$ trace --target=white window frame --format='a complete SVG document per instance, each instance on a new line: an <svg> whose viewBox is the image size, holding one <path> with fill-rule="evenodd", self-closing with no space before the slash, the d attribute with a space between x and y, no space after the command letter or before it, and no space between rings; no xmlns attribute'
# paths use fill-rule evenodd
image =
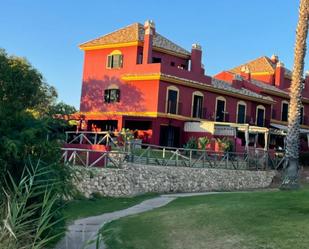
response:
<svg viewBox="0 0 309 249"><path fill-rule="evenodd" d="M261 105L258 105L256 108L256 115L255 122L256 126L257 124L258 119L257 121L258 115L258 109L262 109L264 111L263 116L263 128L265 125L265 120L266 110L265 106Z"/></svg>
<svg viewBox="0 0 309 249"><path fill-rule="evenodd" d="M121 51L119 50L114 50L109 54L107 55L106 62L106 68L109 69L118 69L123 67L123 55ZM122 56L121 61L122 59L121 64L121 66L119 67L109 67L108 62L110 56L114 56L112 55L120 55Z"/></svg>
<svg viewBox="0 0 309 249"><path fill-rule="evenodd" d="M281 115L280 120L284 122L287 122L288 118L288 112L287 114L287 120L285 121L281 120L283 119L283 104L287 104L288 106L288 110L289 112L289 102L285 100L284 99L281 103Z"/></svg>
<svg viewBox="0 0 309 249"><path fill-rule="evenodd" d="M169 113L167 112L168 110L168 94L169 90L175 91L177 92L177 96L176 111L176 115L178 114L179 98L179 88L178 88L175 86L168 86L166 92L165 110L165 113Z"/></svg>
<svg viewBox="0 0 309 249"><path fill-rule="evenodd" d="M191 109L191 116L193 119L193 115L194 101L194 96L198 96L202 97L202 108L203 110L204 102L204 94L202 92L198 91L194 91L192 94L192 98ZM196 116L195 118L197 118ZM199 117L198 119L200 119Z"/></svg>
<svg viewBox="0 0 309 249"><path fill-rule="evenodd" d="M227 102L225 97L221 96L217 96L219 97L216 97L215 110L215 121L218 122L225 122L226 114L226 102ZM223 118L223 121L217 121L217 106L218 100L224 101L224 111L223 116L224 114Z"/></svg>
<svg viewBox="0 0 309 249"><path fill-rule="evenodd" d="M239 109L239 105L241 105L245 106L244 119L244 123L246 123L247 109L247 103L243 101L238 101L237 103L236 118L236 122L234 123L238 123L238 115L239 115L238 111Z"/></svg>

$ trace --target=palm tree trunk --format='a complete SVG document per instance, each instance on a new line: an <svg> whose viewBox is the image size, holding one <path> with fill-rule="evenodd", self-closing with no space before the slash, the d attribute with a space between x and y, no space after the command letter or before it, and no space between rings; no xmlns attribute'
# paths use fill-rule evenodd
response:
<svg viewBox="0 0 309 249"><path fill-rule="evenodd" d="M300 119L301 100L302 86L302 79L304 68L304 60L306 52L306 42L308 30L309 1L309 0L301 0L299 10L299 18L297 26L296 35L296 39L294 51L294 63L293 67L292 80L290 90L290 101L288 117L288 130L286 140L286 156L284 168L284 176L283 181L281 187L283 189L291 189L299 187L299 149Z"/></svg>

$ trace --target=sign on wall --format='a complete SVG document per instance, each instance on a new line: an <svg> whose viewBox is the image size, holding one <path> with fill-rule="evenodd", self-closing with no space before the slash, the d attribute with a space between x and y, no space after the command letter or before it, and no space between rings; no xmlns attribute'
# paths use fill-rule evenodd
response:
<svg viewBox="0 0 309 249"><path fill-rule="evenodd" d="M236 136L236 128L234 127L225 126L215 125L214 134L214 135L221 136Z"/></svg>

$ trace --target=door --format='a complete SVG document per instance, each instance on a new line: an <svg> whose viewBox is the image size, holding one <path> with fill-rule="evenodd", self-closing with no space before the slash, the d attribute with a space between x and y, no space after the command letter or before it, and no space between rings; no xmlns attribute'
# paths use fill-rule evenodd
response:
<svg viewBox="0 0 309 249"><path fill-rule="evenodd" d="M169 126L161 126L160 129L160 144L161 146L174 147L179 147L180 143L180 129L179 127Z"/></svg>

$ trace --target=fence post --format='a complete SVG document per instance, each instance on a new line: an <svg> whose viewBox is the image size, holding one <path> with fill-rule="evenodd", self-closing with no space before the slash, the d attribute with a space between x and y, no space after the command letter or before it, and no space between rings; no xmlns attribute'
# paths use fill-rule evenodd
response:
<svg viewBox="0 0 309 249"><path fill-rule="evenodd" d="M99 134L95 133L94 142L94 144L97 144L97 135Z"/></svg>
<svg viewBox="0 0 309 249"><path fill-rule="evenodd" d="M89 152L87 149L86 156L86 167L90 166L89 165Z"/></svg>
<svg viewBox="0 0 309 249"><path fill-rule="evenodd" d="M76 151L74 151L73 154L73 166L75 166L76 160Z"/></svg>
<svg viewBox="0 0 309 249"><path fill-rule="evenodd" d="M203 151L203 155L202 166L204 169L205 165L205 161L206 151Z"/></svg>
<svg viewBox="0 0 309 249"><path fill-rule="evenodd" d="M228 166L229 162L229 152L227 152L226 163L226 168L228 168L229 164Z"/></svg>
<svg viewBox="0 0 309 249"><path fill-rule="evenodd" d="M189 153L189 167L191 167L192 159L192 150L190 150Z"/></svg>
<svg viewBox="0 0 309 249"><path fill-rule="evenodd" d="M178 165L178 148L176 151L176 161L175 162L177 167Z"/></svg>
<svg viewBox="0 0 309 249"><path fill-rule="evenodd" d="M147 151L146 164L148 165L149 164L150 150L152 148L148 147Z"/></svg>

